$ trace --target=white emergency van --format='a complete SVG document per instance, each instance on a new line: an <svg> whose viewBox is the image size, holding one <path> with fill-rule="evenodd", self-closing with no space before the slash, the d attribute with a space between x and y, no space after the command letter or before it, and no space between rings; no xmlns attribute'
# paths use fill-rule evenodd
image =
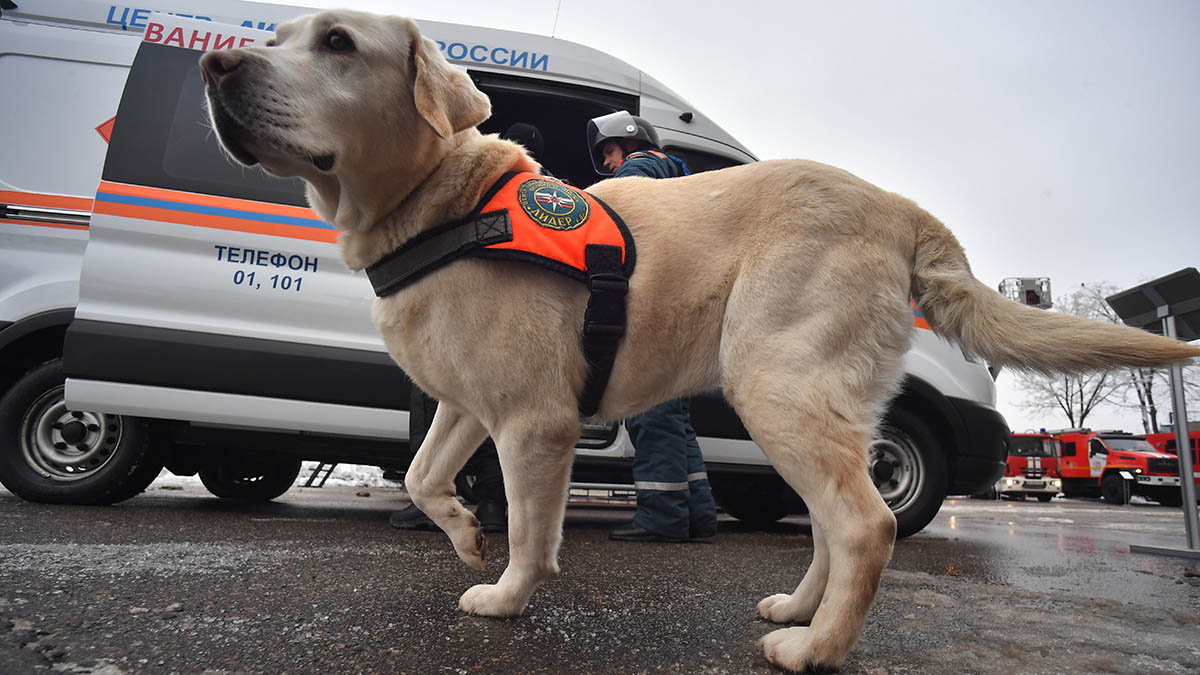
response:
<svg viewBox="0 0 1200 675"><path fill-rule="evenodd" d="M301 459L375 465L403 473L415 449L409 447L413 387L386 353L370 320L371 284L342 264L334 230L307 208L300 181L277 179L226 160L207 126L198 60L202 51L259 43L278 22L312 10L241 2L147 2L134 6L62 0L20 3L0 15L0 73L7 88L56 91L62 112L29 97L21 100L18 154L5 153L0 178L0 363L5 364L0 413L0 481L17 494L39 501L109 503L137 494L162 469L200 477L219 496L271 499L294 483ZM559 178L583 188L596 181L584 135L588 118L627 109L655 124L665 149L701 172L756 160L748 150L685 100L633 66L584 46L541 36L419 20L420 28L492 98L493 114L480 129L498 133L517 121L537 125L547 140L541 162ZM870 450L872 477L898 517L901 536L917 532L932 519L945 496L988 486L1002 473L1009 429L994 408L994 386L986 367L933 335L914 312L914 344L905 361L907 378ZM695 398L692 409L714 492L726 512L749 522L768 524L804 506L775 473L726 402L716 393ZM585 423L573 479L591 485L629 484L633 449L620 425Z"/></svg>

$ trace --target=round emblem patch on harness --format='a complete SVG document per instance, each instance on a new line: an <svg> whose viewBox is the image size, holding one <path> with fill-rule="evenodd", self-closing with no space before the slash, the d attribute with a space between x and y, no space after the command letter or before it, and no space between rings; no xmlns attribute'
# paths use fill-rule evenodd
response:
<svg viewBox="0 0 1200 675"><path fill-rule="evenodd" d="M523 210L540 226L557 230L572 230L581 226L589 217L590 205L578 191L559 182L545 179L528 179L520 185L517 192L517 199Z"/></svg>

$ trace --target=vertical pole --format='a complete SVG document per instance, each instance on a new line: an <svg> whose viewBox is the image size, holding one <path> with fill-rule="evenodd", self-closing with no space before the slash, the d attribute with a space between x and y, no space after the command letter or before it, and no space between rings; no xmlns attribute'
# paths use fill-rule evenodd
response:
<svg viewBox="0 0 1200 675"><path fill-rule="evenodd" d="M1194 475L1193 456L1190 444L1186 404L1184 395L1182 366L1177 363L1170 367L1170 378L1180 480L1188 549L1195 551L1200 550L1200 518L1197 513L1197 495ZM1169 315L1164 318L1164 331L1167 337L1177 339L1175 315Z"/></svg>

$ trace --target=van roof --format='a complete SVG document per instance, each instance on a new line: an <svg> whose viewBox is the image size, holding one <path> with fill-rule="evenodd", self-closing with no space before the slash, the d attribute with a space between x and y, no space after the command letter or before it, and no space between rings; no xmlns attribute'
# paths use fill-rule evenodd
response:
<svg viewBox="0 0 1200 675"><path fill-rule="evenodd" d="M414 19L424 35L437 41L448 61L473 69L524 75L635 94L654 101L656 109L650 121L656 126L680 133L706 137L745 154L749 161L757 158L744 146L673 91L629 64L599 50L562 39L526 33L466 25ZM173 1L145 0L136 8L89 0L42 0L19 3L16 9L3 11L3 17L34 22L64 24L86 29L135 34L143 32L151 12L160 12L273 31L276 24L320 9L302 6L275 5L237 0L179 0ZM684 113L692 113L687 123L680 116Z"/></svg>

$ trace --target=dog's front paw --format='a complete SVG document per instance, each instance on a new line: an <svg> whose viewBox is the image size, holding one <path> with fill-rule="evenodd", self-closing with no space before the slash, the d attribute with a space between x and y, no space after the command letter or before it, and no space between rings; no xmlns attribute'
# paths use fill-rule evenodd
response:
<svg viewBox="0 0 1200 675"><path fill-rule="evenodd" d="M785 624L810 622L820 602L807 602L792 595L786 594L776 594L761 600L756 607L756 614L764 619L776 623Z"/></svg>
<svg viewBox="0 0 1200 675"><path fill-rule="evenodd" d="M832 645L819 643L813 630L807 627L793 627L772 631L759 640L759 644L766 658L771 664L793 672L831 672L839 670L844 662L845 654L836 653L837 649Z"/></svg>
<svg viewBox="0 0 1200 675"><path fill-rule="evenodd" d="M462 508L461 518L450 521L445 527L457 554L464 563L476 570L480 571L484 570L487 551L487 542L479 522L474 515Z"/></svg>
<svg viewBox="0 0 1200 675"><path fill-rule="evenodd" d="M461 597L459 603L460 610L471 614L494 617L508 617L519 616L525 607L527 601L514 596L500 585L480 584L468 589Z"/></svg>

